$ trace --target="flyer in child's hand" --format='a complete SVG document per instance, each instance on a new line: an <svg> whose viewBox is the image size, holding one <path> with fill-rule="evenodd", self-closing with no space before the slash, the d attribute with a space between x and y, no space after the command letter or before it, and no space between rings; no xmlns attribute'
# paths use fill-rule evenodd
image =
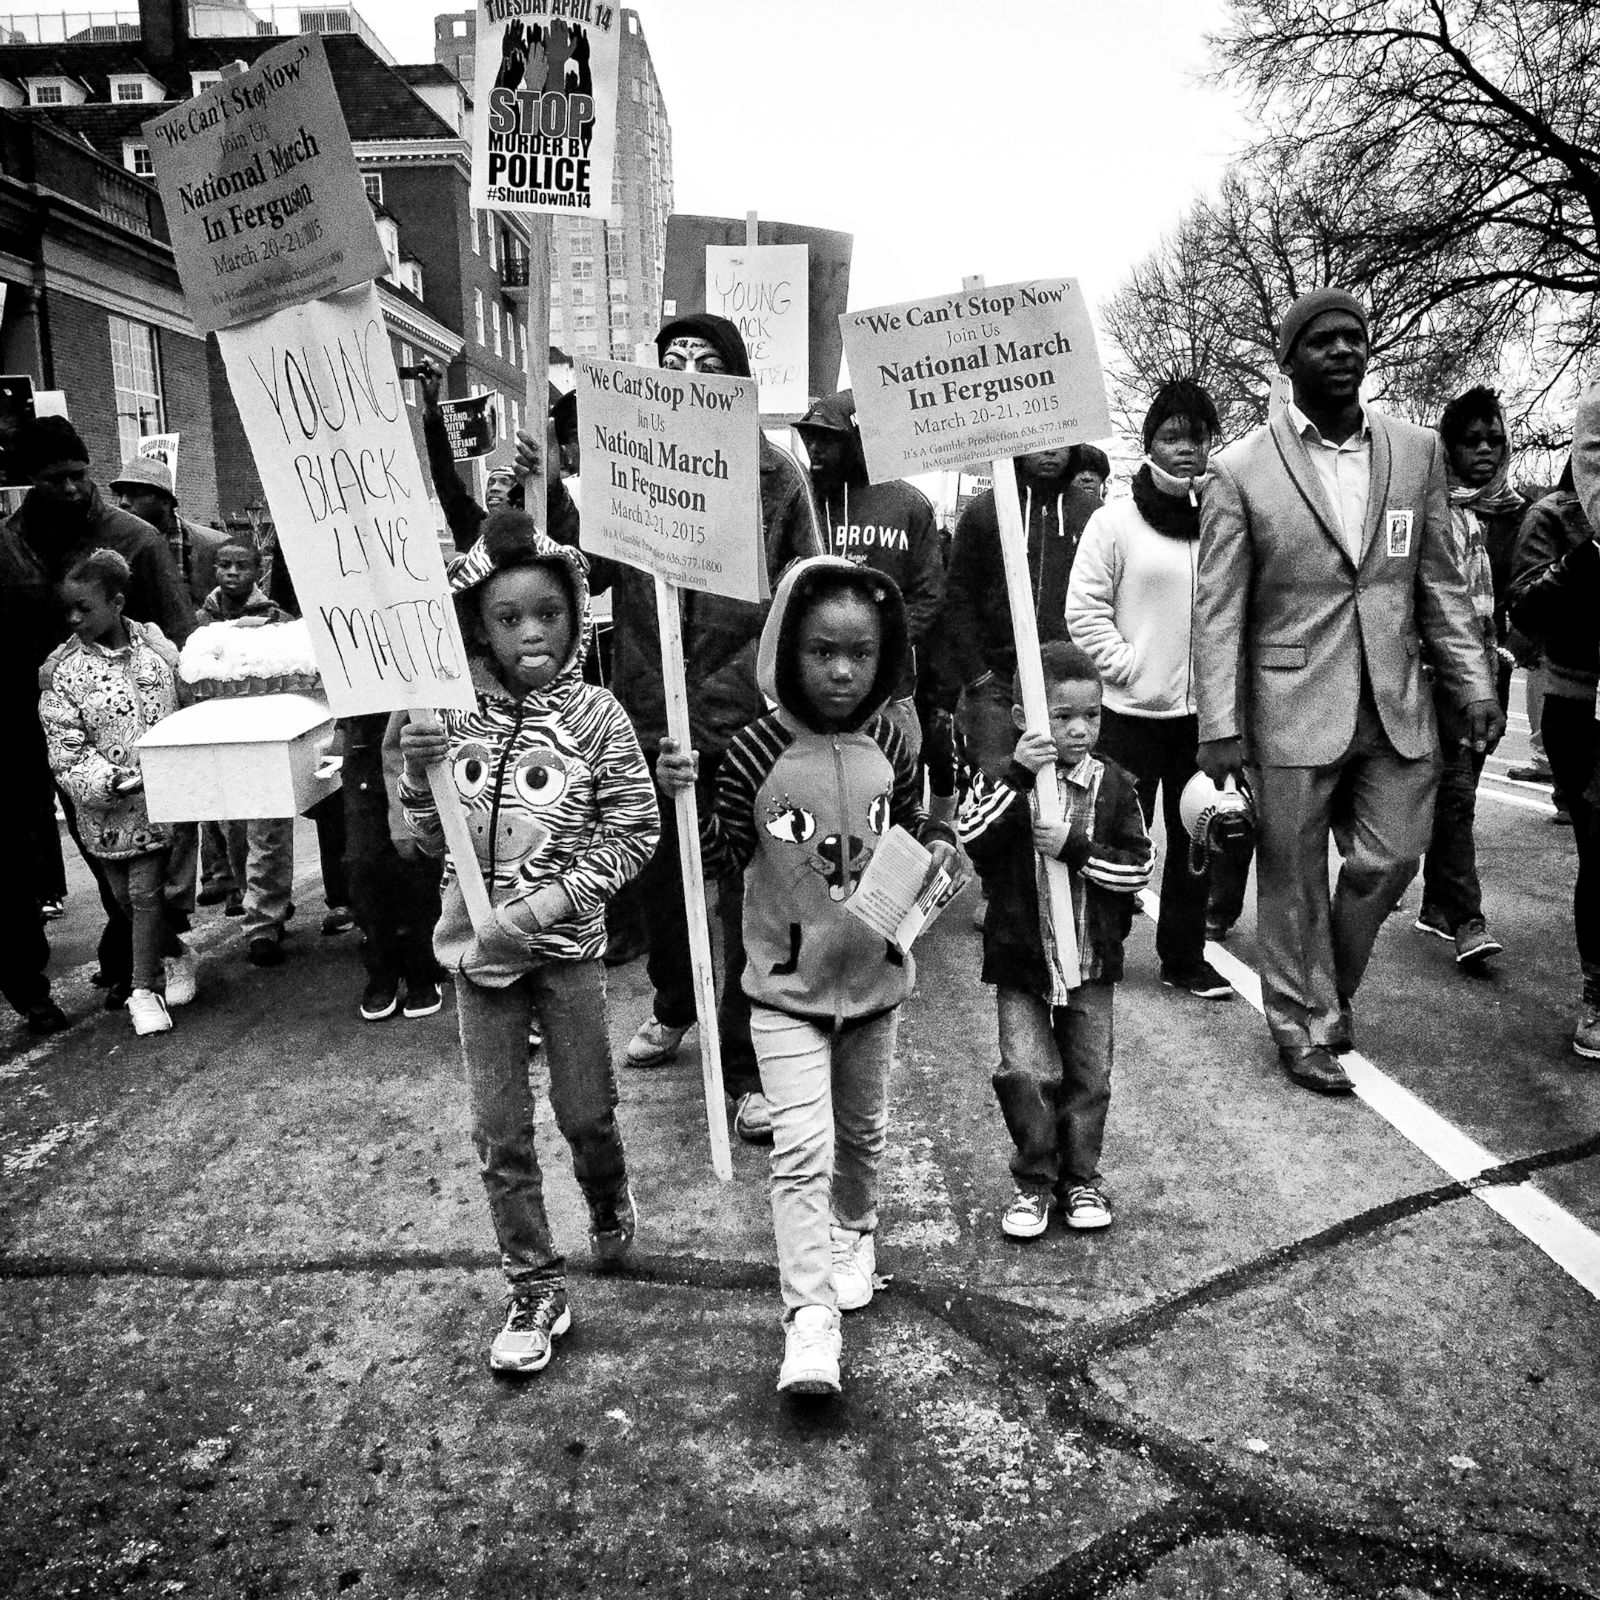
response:
<svg viewBox="0 0 1600 1600"><path fill-rule="evenodd" d="M844 908L905 953L947 905L953 880L943 868L929 877L933 854L904 829L896 825L890 828L878 845Z"/></svg>
<svg viewBox="0 0 1600 1600"><path fill-rule="evenodd" d="M1079 283L1052 279L977 289L840 316L840 323L871 481L881 482L930 471L975 468L997 459L1108 437L1113 433L1092 325Z"/></svg>

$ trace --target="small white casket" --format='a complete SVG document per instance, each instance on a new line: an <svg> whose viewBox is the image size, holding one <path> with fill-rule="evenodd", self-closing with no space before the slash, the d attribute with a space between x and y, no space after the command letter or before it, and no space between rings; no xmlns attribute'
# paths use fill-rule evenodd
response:
<svg viewBox="0 0 1600 1600"><path fill-rule="evenodd" d="M186 707L153 726L138 743L150 820L167 822L289 817L300 813L341 787L336 764L327 760L336 725L324 699L307 694L272 694L210 699Z"/></svg>

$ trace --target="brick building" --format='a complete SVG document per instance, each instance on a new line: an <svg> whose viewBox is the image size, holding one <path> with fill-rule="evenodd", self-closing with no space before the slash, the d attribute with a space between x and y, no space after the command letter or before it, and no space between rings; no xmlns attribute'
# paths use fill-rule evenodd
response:
<svg viewBox="0 0 1600 1600"><path fill-rule="evenodd" d="M665 256L666 223L673 201L671 131L648 45L637 12L623 10L620 40L619 101L613 220L607 223L584 217L556 216L551 233L551 342L577 353L631 359L634 344L651 336L659 324ZM475 12L444 13L435 18L435 58L441 69L458 77L470 96L472 89Z"/></svg>
<svg viewBox="0 0 1600 1600"><path fill-rule="evenodd" d="M39 40L17 43L17 26L0 29L0 117L13 133L0 146L0 274L8 288L0 331L6 371L30 372L38 386L64 388L104 481L136 432L178 431L188 436L179 453L180 493L190 516L238 521L260 515L260 487L213 340L200 341L186 317L140 126L164 106L211 86L234 61L249 63L283 38L256 30L269 25L270 8L144 0L137 13L102 19L32 17ZM505 429L520 425L525 402L527 229L514 218L475 216L469 205L468 101L460 85L434 63L399 67L352 9L332 6L314 13L290 11L292 27L309 18L325 29L327 55L389 263L379 287L398 364L429 356L445 367L449 395L492 392ZM409 383L406 390L420 447L419 396Z"/></svg>

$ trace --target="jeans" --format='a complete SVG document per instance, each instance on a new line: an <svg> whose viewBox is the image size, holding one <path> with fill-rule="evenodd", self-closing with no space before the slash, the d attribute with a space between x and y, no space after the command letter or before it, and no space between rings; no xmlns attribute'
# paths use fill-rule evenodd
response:
<svg viewBox="0 0 1600 1600"><path fill-rule="evenodd" d="M1113 1047L1113 984L1090 982L1071 990L1068 1006L1052 1008L1042 996L1007 986L997 987L1000 1068L991 1079L1015 1149L1009 1168L1019 1187L1064 1196L1069 1187L1099 1182L1099 1161L1110 1100Z"/></svg>
<svg viewBox="0 0 1600 1600"><path fill-rule="evenodd" d="M771 1203L786 1321L802 1305L822 1305L838 1310L832 1276L831 1223L860 1232L876 1232L879 1172L886 1142L889 1072L894 1056L898 1009L835 1033L767 1007L754 1006L751 1013L751 1033L760 1067L761 1087L771 1105L774 1143L770 1163Z"/></svg>
<svg viewBox="0 0 1600 1600"><path fill-rule="evenodd" d="M132 931L131 983L135 989L164 989L162 958L172 940L167 924L164 893L169 851L161 850L121 859L103 859L102 864L109 884L120 908L130 920Z"/></svg>
<svg viewBox="0 0 1600 1600"><path fill-rule="evenodd" d="M1482 894L1477 869L1474 834L1477 787L1487 756L1459 742L1466 726L1453 701L1439 695L1435 701L1443 763L1434 807L1431 839L1423 865L1423 913L1436 913L1453 934L1465 924L1482 918Z"/></svg>
<svg viewBox="0 0 1600 1600"><path fill-rule="evenodd" d="M661 796L660 839L654 855L635 880L635 902L643 916L650 942L646 971L655 990L654 1015L664 1025L676 1028L693 1024L697 1014L680 855L676 802ZM717 1003L725 1092L733 1100L762 1088L750 1035L750 1002L741 984L746 961L742 930L743 880L737 877L719 882L717 912L722 934L722 980ZM715 774L721 757L701 756L697 794L701 816L707 815L713 799ZM654 781L655 755L646 756Z"/></svg>
<svg viewBox="0 0 1600 1600"><path fill-rule="evenodd" d="M281 934L289 918L294 870L294 818L231 820L224 823L230 867L236 885L244 891L244 931L247 939Z"/></svg>
<svg viewBox="0 0 1600 1600"><path fill-rule="evenodd" d="M224 824L214 821L200 823L200 869L202 886L208 889L220 888L231 894L240 889L233 879L231 864L228 857L227 838Z"/></svg>
<svg viewBox="0 0 1600 1600"><path fill-rule="evenodd" d="M1127 769L1135 781L1139 802L1147 827L1152 821L1159 787L1165 833L1165 856L1155 945L1160 966L1181 972L1203 960L1206 929L1208 874L1195 875L1189 868L1189 840L1179 810L1183 788L1197 770L1198 726L1197 717L1158 718L1124 715L1108 708L1102 712L1100 752Z"/></svg>
<svg viewBox="0 0 1600 1600"><path fill-rule="evenodd" d="M1591 788L1596 757L1600 750L1600 734L1592 706L1587 702L1549 694L1544 700L1542 710L1542 737L1557 793L1568 798L1578 862L1573 899L1574 931L1583 974L1586 1002L1600 1004L1600 817Z"/></svg>
<svg viewBox="0 0 1600 1600"><path fill-rule="evenodd" d="M536 1152L534 1102L528 1075L530 1020L537 1013L542 1026L551 1105L558 1127L571 1147L575 1175L592 1215L621 1201L629 1185L622 1140L615 1113L618 1097L606 1024L606 982L601 961L548 961L504 988L483 988L461 974L454 984L473 1139L508 1286L515 1292L534 1284L563 1281L564 1261L554 1248L543 1199L542 1176Z"/></svg>
<svg viewBox="0 0 1600 1600"><path fill-rule="evenodd" d="M324 891L325 904L330 908L348 908L352 898L345 867L347 851L345 808L342 792L336 792L319 801L304 814L315 824L319 851L319 861Z"/></svg>

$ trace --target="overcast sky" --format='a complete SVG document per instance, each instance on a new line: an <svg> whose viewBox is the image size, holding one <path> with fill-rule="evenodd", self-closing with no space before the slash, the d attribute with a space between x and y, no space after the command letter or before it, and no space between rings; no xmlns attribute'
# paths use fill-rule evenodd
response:
<svg viewBox="0 0 1600 1600"><path fill-rule="evenodd" d="M676 210L738 217L747 211L854 234L852 309L922 297L959 287L963 274L982 273L991 284L1043 276L1079 277L1092 306L1107 296L1199 191L1213 185L1245 132L1245 121L1231 98L1201 81L1208 64L1204 35L1224 14L1219 0L740 0L639 0L637 7L655 63L673 133ZM421 0L368 0L363 14L403 60L432 60L433 16L447 7Z"/></svg>

